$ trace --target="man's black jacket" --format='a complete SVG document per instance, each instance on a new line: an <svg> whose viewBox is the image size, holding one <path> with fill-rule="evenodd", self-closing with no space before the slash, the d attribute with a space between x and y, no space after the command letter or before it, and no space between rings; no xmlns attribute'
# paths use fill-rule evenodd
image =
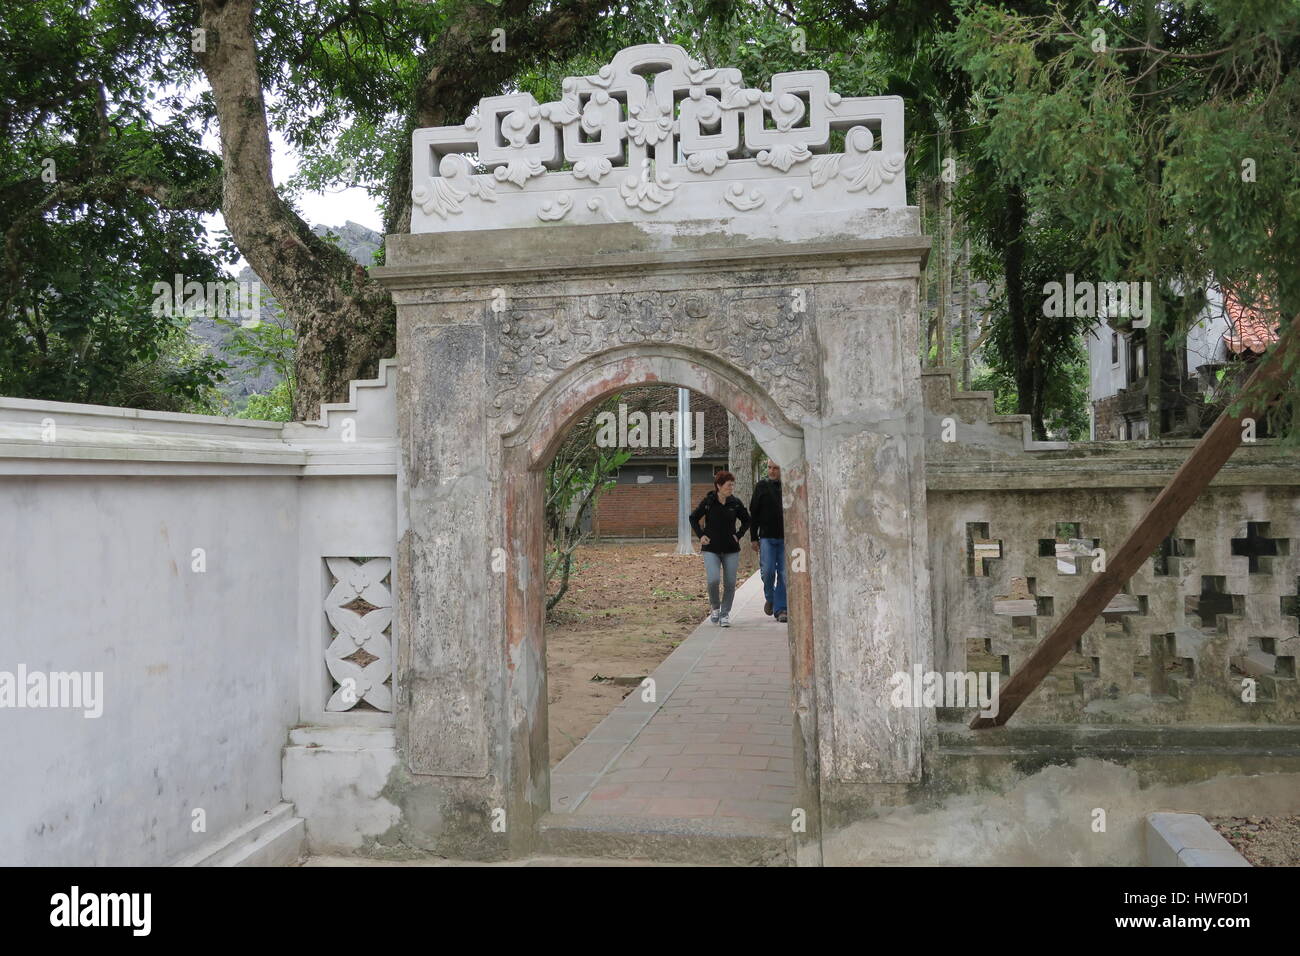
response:
<svg viewBox="0 0 1300 956"><path fill-rule="evenodd" d="M750 505L750 514L752 522L750 530L752 540L763 538L784 539L781 482L765 478L756 483Z"/></svg>
<svg viewBox="0 0 1300 956"><path fill-rule="evenodd" d="M749 526L750 518L742 501L734 495L728 497L725 502L720 501L716 489L707 494L688 519L697 536L709 536L710 542L701 546L701 550L721 554L740 551L739 541Z"/></svg>

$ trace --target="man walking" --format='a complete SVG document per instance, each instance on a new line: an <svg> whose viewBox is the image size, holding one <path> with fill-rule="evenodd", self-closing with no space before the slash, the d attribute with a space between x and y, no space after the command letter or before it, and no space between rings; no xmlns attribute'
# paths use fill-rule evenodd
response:
<svg viewBox="0 0 1300 956"><path fill-rule="evenodd" d="M784 565L784 545L783 516L780 467L769 460L767 478L756 483L750 505L752 546L759 554L760 570L765 596L765 613L774 616L781 623L787 623L787 592Z"/></svg>

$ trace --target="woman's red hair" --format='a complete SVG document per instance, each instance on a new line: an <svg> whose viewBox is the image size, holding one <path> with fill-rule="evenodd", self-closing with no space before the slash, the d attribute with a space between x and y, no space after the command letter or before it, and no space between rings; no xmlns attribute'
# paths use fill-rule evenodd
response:
<svg viewBox="0 0 1300 956"><path fill-rule="evenodd" d="M716 473L714 477L714 481L715 487L720 488L721 486L729 481L734 481L735 477L733 473L724 470Z"/></svg>

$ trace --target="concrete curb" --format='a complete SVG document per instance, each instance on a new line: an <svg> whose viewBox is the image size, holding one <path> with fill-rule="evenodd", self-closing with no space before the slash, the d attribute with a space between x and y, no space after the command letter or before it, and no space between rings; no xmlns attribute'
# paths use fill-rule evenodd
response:
<svg viewBox="0 0 1300 956"><path fill-rule="evenodd" d="M1251 867L1250 863L1243 857L1199 814L1184 812L1155 812L1147 815L1145 830L1148 866L1213 867Z"/></svg>
<svg viewBox="0 0 1300 956"><path fill-rule="evenodd" d="M276 867L296 864L305 856L305 824L303 819L294 815L294 806L289 803L281 803L172 864L177 867Z"/></svg>

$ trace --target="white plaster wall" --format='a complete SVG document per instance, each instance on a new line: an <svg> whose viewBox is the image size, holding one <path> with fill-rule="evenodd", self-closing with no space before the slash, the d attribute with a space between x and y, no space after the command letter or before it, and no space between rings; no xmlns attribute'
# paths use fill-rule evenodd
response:
<svg viewBox="0 0 1300 956"><path fill-rule="evenodd" d="M1089 358L1090 381L1089 396L1091 403L1115 395L1125 385L1127 356L1123 335L1121 337L1119 352L1119 361L1116 365L1111 363L1111 342L1112 330L1102 322L1084 334Z"/></svg>
<svg viewBox="0 0 1300 956"><path fill-rule="evenodd" d="M104 710L97 720L69 710L0 708L0 865L136 865L169 862L280 801L280 754L298 711L296 621L297 482L295 477L216 478L100 476L90 478L0 477L0 538L7 553L0 589L4 623L0 643L0 669L103 671ZM192 810L206 810L206 834L191 831ZM193 548L206 550L206 572L191 571Z"/></svg>
<svg viewBox="0 0 1300 956"><path fill-rule="evenodd" d="M1222 293L1216 288L1210 287L1206 290L1207 304L1196 321L1188 330L1185 344L1186 364L1190 377L1194 377L1198 366L1225 361L1228 353L1225 338L1230 327L1223 309ZM1089 358L1090 381L1089 398L1093 402L1115 395L1125 385L1127 370L1127 351L1122 335L1120 346L1118 364L1111 364L1111 330L1102 323L1085 334Z"/></svg>
<svg viewBox="0 0 1300 956"><path fill-rule="evenodd" d="M1230 327L1224 310L1221 292L1217 288L1211 287L1206 289L1207 303L1198 320L1188 331L1186 346L1186 366L1190 375L1195 376L1198 366L1225 361L1228 354L1225 338Z"/></svg>
<svg viewBox="0 0 1300 956"><path fill-rule="evenodd" d="M381 362L377 379L353 383L347 402L324 406L317 422L281 424L0 398L0 671L103 671L103 715L93 720L71 710L0 707L0 865L160 865L178 860L252 821L282 801L282 757L291 728L320 708L319 694L303 695L304 673L323 678L325 556L392 556L396 550L394 362ZM330 714L342 725L391 725L390 714ZM205 550L206 571L192 571L193 549ZM191 829L195 809L205 811L205 831Z"/></svg>
<svg viewBox="0 0 1300 956"><path fill-rule="evenodd" d="M298 611L301 670L300 678L301 710L303 722L371 726L392 726L394 715L359 711L327 714L323 708L334 688L323 659L328 641L327 624L322 604L333 583L323 561L327 557L396 558L396 480L394 475L350 475L307 478L300 483L301 520L298 529ZM397 613L392 626L393 648L397 647ZM388 591L398 600L390 578Z"/></svg>

